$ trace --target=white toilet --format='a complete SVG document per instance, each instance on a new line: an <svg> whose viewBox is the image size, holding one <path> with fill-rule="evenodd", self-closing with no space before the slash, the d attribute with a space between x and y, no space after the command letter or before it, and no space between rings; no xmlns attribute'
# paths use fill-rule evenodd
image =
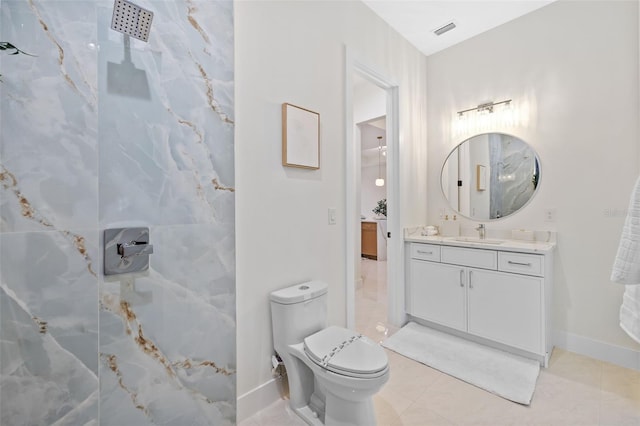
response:
<svg viewBox="0 0 640 426"><path fill-rule="evenodd" d="M312 281L282 289L271 293L271 304L273 335L275 349L284 362L288 377L291 408L310 425L322 425L367 426L376 424L372 400L372 396L386 383L389 377L388 358L383 349L369 338L344 328L332 326L327 328L327 284L319 281Z"/></svg>

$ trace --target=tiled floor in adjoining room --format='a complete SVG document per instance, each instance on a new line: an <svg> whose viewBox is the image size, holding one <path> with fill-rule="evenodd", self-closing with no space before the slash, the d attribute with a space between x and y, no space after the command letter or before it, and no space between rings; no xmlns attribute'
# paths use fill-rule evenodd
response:
<svg viewBox="0 0 640 426"><path fill-rule="evenodd" d="M509 401L388 350L391 372L390 380L374 398L377 419L380 426L478 425L496 426L511 425L588 426L592 425L621 426L640 426L640 371L632 370L556 348L553 352L548 368L541 369L531 406L525 406ZM362 259L363 284L356 291L356 328L378 342L398 330L386 324L386 262ZM306 425L289 407L287 400L281 400L242 422L241 426L269 426Z"/></svg>

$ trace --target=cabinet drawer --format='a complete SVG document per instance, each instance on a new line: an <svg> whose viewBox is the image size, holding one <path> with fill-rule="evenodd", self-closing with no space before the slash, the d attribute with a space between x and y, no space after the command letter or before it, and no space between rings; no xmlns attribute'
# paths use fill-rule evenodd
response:
<svg viewBox="0 0 640 426"><path fill-rule="evenodd" d="M375 232L377 228L377 224L376 223L366 222L361 222L361 227L362 231L373 231Z"/></svg>
<svg viewBox="0 0 640 426"><path fill-rule="evenodd" d="M443 246L441 252L441 262L486 269L497 270L497 252L493 250L471 249L455 247Z"/></svg>
<svg viewBox="0 0 640 426"><path fill-rule="evenodd" d="M500 271L537 276L544 276L544 256L540 255L519 253L499 252L498 255L498 267Z"/></svg>
<svg viewBox="0 0 640 426"><path fill-rule="evenodd" d="M440 256L441 248L439 245L424 244L418 243L411 243L411 258L415 259L432 261L439 262L441 255Z"/></svg>

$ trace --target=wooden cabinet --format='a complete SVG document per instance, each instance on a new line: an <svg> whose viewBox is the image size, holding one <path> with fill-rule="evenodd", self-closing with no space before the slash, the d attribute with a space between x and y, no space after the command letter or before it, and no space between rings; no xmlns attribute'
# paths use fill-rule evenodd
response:
<svg viewBox="0 0 640 426"><path fill-rule="evenodd" d="M361 256L372 259L377 260L378 255L377 250L377 223L373 222L361 222Z"/></svg>
<svg viewBox="0 0 640 426"><path fill-rule="evenodd" d="M545 269L545 256L537 254L506 252L494 250L412 243L406 248L409 255L406 310L412 317L454 330L466 335L513 348L517 351L523 351L546 365L551 351L548 324L549 297L544 293L549 292L546 274L551 275ZM436 247L439 256L433 255Z"/></svg>

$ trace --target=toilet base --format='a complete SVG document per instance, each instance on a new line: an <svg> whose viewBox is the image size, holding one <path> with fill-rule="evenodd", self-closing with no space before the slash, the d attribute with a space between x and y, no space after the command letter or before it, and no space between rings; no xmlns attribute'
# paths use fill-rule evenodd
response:
<svg viewBox="0 0 640 426"><path fill-rule="evenodd" d="M349 426L358 425L375 426L376 422L372 398L367 398L360 401L351 401L336 397L337 396L329 394L325 396L327 409L325 413L325 426Z"/></svg>
<svg viewBox="0 0 640 426"><path fill-rule="evenodd" d="M288 371L288 380L303 380L306 385L299 384L291 387L291 396L290 403L291 409L308 424L314 426L376 426L376 421L372 398L389 378L389 371L388 367L380 376L370 379L364 379L344 376L325 370L308 358L303 349L303 344L297 344L288 346L287 351L279 352ZM317 400L316 392L320 392L324 400L324 413L315 412L314 408L321 410L321 405ZM304 388L308 390L298 395L293 395L297 392L301 392Z"/></svg>
<svg viewBox="0 0 640 426"><path fill-rule="evenodd" d="M292 407L293 411L309 425L312 426L325 426L325 425L314 411L313 411L308 405L297 409Z"/></svg>
<svg viewBox="0 0 640 426"><path fill-rule="evenodd" d="M310 426L375 426L377 423L375 417L373 404L371 399L357 402L351 401L346 401L331 395L327 395L327 406L331 407L325 414L325 419L324 424L315 412L308 406L297 409L293 408L291 409Z"/></svg>

